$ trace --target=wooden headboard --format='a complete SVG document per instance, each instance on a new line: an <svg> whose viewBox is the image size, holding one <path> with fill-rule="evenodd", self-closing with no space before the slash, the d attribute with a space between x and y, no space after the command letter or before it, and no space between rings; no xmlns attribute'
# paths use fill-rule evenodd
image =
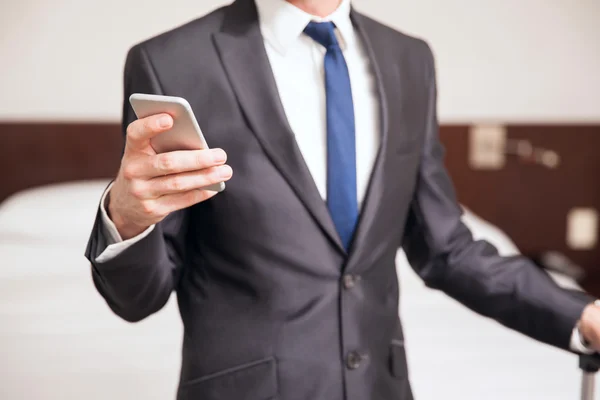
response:
<svg viewBox="0 0 600 400"><path fill-rule="evenodd" d="M0 123L0 137L4 147L3 154L0 158L0 202L11 194L24 189L41 185L76 180L114 177L118 170L123 142L120 125L115 123L102 124L96 123Z"/></svg>
<svg viewBox="0 0 600 400"><path fill-rule="evenodd" d="M600 148L600 125L521 125L507 126L507 138L528 140L533 146L556 151L560 157L559 168L551 169L535 164L525 163L516 158L508 158L503 169L490 171L474 170L468 164L469 138L469 126L447 126L442 129L442 140L446 148L446 163L455 185L460 202L485 219L503 230L518 246L521 252L532 257L549 250L560 251L585 269L588 274L588 289L600 294L600 246L587 250L572 250L567 245L567 214L574 208L592 208L600 211L600 158L596 154Z"/></svg>
<svg viewBox="0 0 600 400"><path fill-rule="evenodd" d="M518 159L509 159L504 168L497 171L476 171L468 166L469 125L446 125L441 127L441 137L446 147L446 163L455 184L460 201L476 213L505 231L526 255L534 256L545 250L561 251L586 269L590 276L588 282L596 284L600 295L600 247L584 251L570 250L566 244L566 214L574 207L589 207L600 210L600 158L596 154L600 148L600 125L512 125L507 127L507 138L529 140L532 144L559 152L561 159L561 167L552 170L536 165L523 164ZM19 190L39 185L73 180L114 177L118 169L123 142L119 124L77 123L0 123L0 135L5 147L0 162L0 201Z"/></svg>

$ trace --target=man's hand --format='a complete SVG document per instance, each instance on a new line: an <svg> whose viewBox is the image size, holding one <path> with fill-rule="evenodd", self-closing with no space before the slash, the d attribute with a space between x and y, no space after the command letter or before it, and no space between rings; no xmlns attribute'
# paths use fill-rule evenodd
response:
<svg viewBox="0 0 600 400"><path fill-rule="evenodd" d="M584 310L579 325L580 332L584 339L588 342L589 346L595 350L600 352L600 307L592 304L589 304Z"/></svg>
<svg viewBox="0 0 600 400"><path fill-rule="evenodd" d="M209 185L229 180L232 175L232 168L225 164L227 156L225 152L220 149L189 151L179 151L157 154L150 145L150 139L170 129L173 123L172 117L167 114L159 114L135 121L127 127L126 144L119 172L109 194L108 212L123 240L136 236L155 223L159 222L172 212L183 209L213 197L217 192L200 189Z"/></svg>

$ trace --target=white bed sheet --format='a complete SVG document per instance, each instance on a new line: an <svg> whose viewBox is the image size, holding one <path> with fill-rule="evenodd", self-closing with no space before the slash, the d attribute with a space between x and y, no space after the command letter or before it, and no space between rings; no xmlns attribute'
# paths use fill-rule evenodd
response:
<svg viewBox="0 0 600 400"><path fill-rule="evenodd" d="M115 317L94 289L88 263L82 255L99 197L106 183L97 181L78 187L76 183L67 188L47 187L43 190L34 190L0 207L0 368L3 374L0 385L0 399L89 400L174 399L180 364L182 328L174 296L161 312L139 323L130 324ZM575 356L530 340L473 313L441 293L428 289L410 268L401 251L398 258L401 292L400 312L404 323L411 380L417 400L458 399L462 400L499 399L574 399L578 394L580 377ZM515 254L518 250L501 231L469 213L464 219L474 232L475 237L489 239L504 255ZM46 217L40 212L24 230L18 220L30 205L43 203L46 197L58 214ZM61 235L49 235L55 221L61 221Z"/></svg>
<svg viewBox="0 0 600 400"><path fill-rule="evenodd" d="M90 180L88 181L76 181L37 187L22 191L11 196L0 204L0 240L8 238L12 240L17 239L58 243L84 247L93 225L99 202L102 194L109 182L108 180Z"/></svg>
<svg viewBox="0 0 600 400"><path fill-rule="evenodd" d="M89 265L83 256L83 248L14 242L8 243L0 242L0 253L2 260L0 275L0 367L1 372L0 399L81 400L174 399L180 365L182 328L174 297L159 313L135 325L119 319L110 311L93 286Z"/></svg>
<svg viewBox="0 0 600 400"><path fill-rule="evenodd" d="M402 252L398 258L398 271L401 288L400 313L403 322L411 382L417 399L498 400L526 400L537 399L564 400L578 398L580 379L576 356L537 342L505 328L493 321L477 315L440 292L427 288L406 262Z"/></svg>

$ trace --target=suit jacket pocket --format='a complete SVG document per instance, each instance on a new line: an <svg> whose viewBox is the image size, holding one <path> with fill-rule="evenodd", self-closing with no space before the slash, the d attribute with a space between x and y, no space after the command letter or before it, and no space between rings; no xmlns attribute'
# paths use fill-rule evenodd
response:
<svg viewBox="0 0 600 400"><path fill-rule="evenodd" d="M390 371L393 376L397 378L408 378L408 369L406 355L404 346L404 342L401 340L392 340L390 348Z"/></svg>
<svg viewBox="0 0 600 400"><path fill-rule="evenodd" d="M271 357L266 359L259 360L241 365L225 370L182 383L179 389L178 400L194 400L198 399L207 400L267 400L274 399L277 393L277 388L276 365L275 359Z"/></svg>

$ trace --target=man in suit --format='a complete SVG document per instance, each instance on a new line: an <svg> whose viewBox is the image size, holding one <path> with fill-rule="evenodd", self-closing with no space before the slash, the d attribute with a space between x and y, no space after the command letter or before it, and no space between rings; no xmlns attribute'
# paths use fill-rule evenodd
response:
<svg viewBox="0 0 600 400"><path fill-rule="evenodd" d="M180 96L188 99L213 150L181 151L156 155L150 144L151 138L169 130L174 121L166 114L137 120L126 100L123 117L126 144L119 174L105 193L87 250L96 286L114 312L128 321L138 321L161 309L175 289L185 330L179 399L294 400L411 400L401 322L398 316L398 288L394 261L398 249L403 247L412 266L430 287L439 288L475 311L542 342L572 351L591 351L600 345L598 308L565 293L524 257L502 258L491 244L474 240L461 220L461 210L443 163L443 150L438 137L434 60L426 42L404 35L353 10L348 0L238 0L199 19L137 45L129 51L125 69L125 98L136 92ZM201 188L225 180L228 187L219 195Z"/></svg>

